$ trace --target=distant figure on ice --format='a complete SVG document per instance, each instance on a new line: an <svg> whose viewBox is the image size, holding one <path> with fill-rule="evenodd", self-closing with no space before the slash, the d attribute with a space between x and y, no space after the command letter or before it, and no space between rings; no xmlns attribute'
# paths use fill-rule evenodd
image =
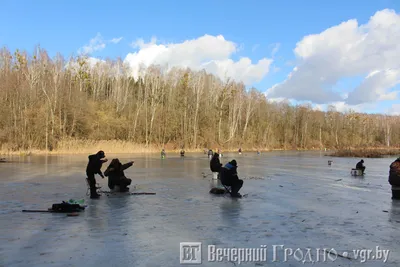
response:
<svg viewBox="0 0 400 267"><path fill-rule="evenodd" d="M242 149L240 147L238 151L239 153L240 155L242 153Z"/></svg>
<svg viewBox="0 0 400 267"><path fill-rule="evenodd" d="M162 149L161 153L161 157L163 160L166 156L166 154L165 149Z"/></svg>
<svg viewBox="0 0 400 267"><path fill-rule="evenodd" d="M357 170L361 170L362 171L362 175L363 175L366 168L363 164L364 163L363 158L361 161L356 164L356 168Z"/></svg>
<svg viewBox="0 0 400 267"><path fill-rule="evenodd" d="M232 197L236 197L240 198L241 196L239 193L239 191L243 185L243 180L242 180L238 178L237 169L237 164L236 160L232 160L232 161L228 163L223 167L222 167L220 171L220 175L221 183L226 186L231 186L231 193Z"/></svg>
<svg viewBox="0 0 400 267"><path fill-rule="evenodd" d="M392 187L392 199L400 199L400 157L395 160L395 161L391 163L390 167L389 176L389 183Z"/></svg>
<svg viewBox="0 0 400 267"><path fill-rule="evenodd" d="M184 157L185 153L186 152L182 149L180 152L180 156L183 157Z"/></svg>
<svg viewBox="0 0 400 267"><path fill-rule="evenodd" d="M101 170L102 164L108 161L105 157L105 155L104 151L99 151L95 154L91 155L88 156L89 161L86 170L87 177L89 182L90 190L90 198L92 199L99 198L100 195L96 192L96 185L95 174L99 174L104 180L104 176Z"/></svg>
<svg viewBox="0 0 400 267"><path fill-rule="evenodd" d="M132 166L134 162L135 161L131 161L125 164L121 163L118 158L116 158L111 161L110 165L109 165L104 173L108 178L108 186L112 191L117 185L119 193L120 192L125 192L129 191L128 185L130 185L132 181L132 180L127 178L124 173L124 170Z"/></svg>

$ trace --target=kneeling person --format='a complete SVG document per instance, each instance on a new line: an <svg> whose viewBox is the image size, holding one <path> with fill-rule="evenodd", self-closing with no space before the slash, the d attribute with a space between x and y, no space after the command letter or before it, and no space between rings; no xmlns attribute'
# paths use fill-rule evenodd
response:
<svg viewBox="0 0 400 267"><path fill-rule="evenodd" d="M108 178L108 187L112 190L117 186L119 187L119 191L122 192L126 192L130 190L127 186L131 184L132 180L127 178L124 173L124 170L132 166L134 162L135 161L131 161L125 164L121 164L121 162L117 159L113 159L108 167L104 173Z"/></svg>
<svg viewBox="0 0 400 267"><path fill-rule="evenodd" d="M236 160L232 160L232 161L228 163L223 167L221 167L220 172L220 177L222 185L231 186L232 196L233 197L242 197L239 193L239 191L243 185L243 180L239 179L237 173L237 164Z"/></svg>
<svg viewBox="0 0 400 267"><path fill-rule="evenodd" d="M361 170L362 172L362 174L364 174L366 167L363 165L364 161L365 160L362 160L356 164L356 168L357 170Z"/></svg>

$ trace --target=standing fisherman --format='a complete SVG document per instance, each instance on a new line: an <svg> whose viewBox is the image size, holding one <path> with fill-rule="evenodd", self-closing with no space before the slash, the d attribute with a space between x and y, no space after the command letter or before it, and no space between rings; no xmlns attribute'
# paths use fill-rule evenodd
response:
<svg viewBox="0 0 400 267"><path fill-rule="evenodd" d="M89 161L86 169L86 173L89 181L90 189L90 199L99 198L100 195L96 192L96 185L95 174L99 174L104 180L104 176L101 170L102 164L108 161L105 157L105 155L104 151L99 151L95 154L91 155L88 156Z"/></svg>

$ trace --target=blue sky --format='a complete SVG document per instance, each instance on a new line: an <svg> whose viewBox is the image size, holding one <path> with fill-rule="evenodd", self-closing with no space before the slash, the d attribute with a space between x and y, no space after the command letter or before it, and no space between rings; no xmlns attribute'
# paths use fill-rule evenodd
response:
<svg viewBox="0 0 400 267"><path fill-rule="evenodd" d="M275 84L283 82L294 66L295 56L293 50L305 35L316 34L350 19L357 19L359 24L365 24L376 12L387 8L399 11L400 2L392 0L362 1L358 0L346 1L341 0L331 1L312 0L304 1L221 1L216 0L188 1L115 1L49 1L37 0L33 1L3 0L1 5L3 11L0 17L0 45L13 50L18 48L31 52L38 43L53 57L58 51L66 57L73 55L99 33L107 40L119 37L124 37L118 44L108 45L105 49L92 53L93 57L110 58L120 57L124 59L127 54L136 51L129 44L141 37L147 42L154 36L166 43L178 43L197 38L206 34L215 36L223 35L225 39L242 46L239 52L232 55L231 59L236 60L244 56L249 58L254 62L263 58L271 58L271 53L276 44L279 43L279 49L273 57L272 70L259 82L253 84L263 92ZM367 112L381 112L400 101L396 100L378 102L375 107L363 110ZM349 86L356 86L362 79L347 79L335 86L335 90L343 91Z"/></svg>

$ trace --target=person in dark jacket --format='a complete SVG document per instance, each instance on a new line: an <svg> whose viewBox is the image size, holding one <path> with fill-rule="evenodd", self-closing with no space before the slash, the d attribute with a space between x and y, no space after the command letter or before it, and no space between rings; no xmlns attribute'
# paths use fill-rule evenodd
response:
<svg viewBox="0 0 400 267"><path fill-rule="evenodd" d="M108 161L105 157L105 155L104 151L99 151L95 154L91 155L88 156L89 161L86 170L87 177L89 181L90 191L90 198L99 198L100 195L96 192L96 185L95 174L99 174L103 179L105 177L104 176L101 170L102 164Z"/></svg>
<svg viewBox="0 0 400 267"><path fill-rule="evenodd" d="M356 164L356 169L361 170L362 172L363 175L366 168L363 164L365 162L362 160Z"/></svg>
<svg viewBox="0 0 400 267"><path fill-rule="evenodd" d="M238 178L237 169L237 164L236 160L232 160L232 161L228 163L223 167L220 170L220 177L222 185L231 186L231 193L232 197L242 197L240 196L239 191L243 185L243 180L242 180Z"/></svg>
<svg viewBox="0 0 400 267"><path fill-rule="evenodd" d="M219 154L215 152L210 162L210 168L213 174L213 178L214 180L218 180L219 173L222 166L219 159ZM218 185L220 186L219 183Z"/></svg>
<svg viewBox="0 0 400 267"><path fill-rule="evenodd" d="M389 183L392 187L392 199L400 199L400 157L395 160L395 161L391 163L390 167L389 176Z"/></svg>
<svg viewBox="0 0 400 267"><path fill-rule="evenodd" d="M130 185L132 181L132 180L127 178L124 173L124 169L125 170L133 165L134 161L131 161L125 164L123 164L116 158L111 161L110 165L109 165L104 173L108 178L108 186L111 190L115 188L115 186L119 186L119 191L121 192L125 192L129 191L128 185Z"/></svg>
<svg viewBox="0 0 400 267"><path fill-rule="evenodd" d="M210 162L210 168L213 173L216 172L218 173L219 172L221 167L222 167L222 163L221 165L219 158L219 154L218 153L214 153L214 154Z"/></svg>

